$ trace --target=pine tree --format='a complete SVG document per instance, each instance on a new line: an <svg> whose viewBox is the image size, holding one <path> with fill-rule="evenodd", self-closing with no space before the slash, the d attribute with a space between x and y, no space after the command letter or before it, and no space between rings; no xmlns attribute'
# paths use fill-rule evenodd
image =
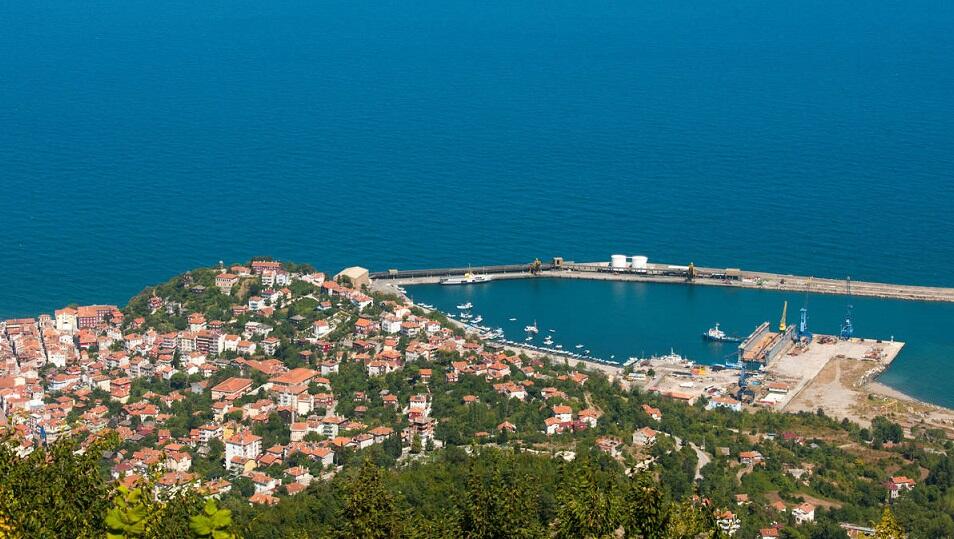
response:
<svg viewBox="0 0 954 539"><path fill-rule="evenodd" d="M889 507L885 507L880 521L875 528L875 539L904 539L906 536L898 523Z"/></svg>
<svg viewBox="0 0 954 539"><path fill-rule="evenodd" d="M625 512L623 525L628 537L639 537L643 539L663 539L666 535L666 530L669 524L669 513L667 505L663 500L662 494L646 472L633 477L629 483L625 496Z"/></svg>
<svg viewBox="0 0 954 539"><path fill-rule="evenodd" d="M502 537L529 539L545 537L544 529L538 517L539 500L532 488L532 479L525 475L517 475L516 470L516 461L512 453L502 456L497 452L482 453L478 459L472 459L468 477L467 502L462 520L463 535L470 539L488 539ZM483 468L474 463L479 460L484 461L491 471L485 479Z"/></svg>
<svg viewBox="0 0 954 539"><path fill-rule="evenodd" d="M602 488L597 483L595 472L591 466L585 463L573 467L569 472L569 476L563 481L558 498L559 506L555 528L555 537L562 539L577 539L604 538L613 536L620 524L619 511L619 504L613 491Z"/></svg>
<svg viewBox="0 0 954 539"><path fill-rule="evenodd" d="M390 539L402 537L402 517L393 494L386 488L382 470L367 459L361 467L356 478L349 483L338 536L344 539Z"/></svg>

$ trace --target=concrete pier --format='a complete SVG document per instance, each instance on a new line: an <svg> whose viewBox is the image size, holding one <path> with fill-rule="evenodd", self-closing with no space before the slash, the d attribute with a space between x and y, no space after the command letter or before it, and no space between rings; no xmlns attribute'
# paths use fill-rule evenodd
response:
<svg viewBox="0 0 954 539"><path fill-rule="evenodd" d="M372 273L371 278L397 285L436 284L446 277L459 276L469 272L492 276L494 280L533 278L573 278L702 285L844 295L848 292L846 280L793 275L725 268L694 267L665 264L649 264L644 268L612 268L606 263L583 263L563 262L554 258L554 262L541 264L532 273L530 264L519 264L453 268L442 268L415 270L393 270ZM954 302L954 288L907 285L858 281L851 280L851 295L860 296L925 301Z"/></svg>

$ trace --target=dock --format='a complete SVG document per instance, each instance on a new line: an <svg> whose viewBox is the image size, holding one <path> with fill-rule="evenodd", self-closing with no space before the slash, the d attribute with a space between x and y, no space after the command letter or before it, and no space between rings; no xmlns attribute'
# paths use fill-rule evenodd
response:
<svg viewBox="0 0 954 539"><path fill-rule="evenodd" d="M647 263L637 267L615 267L606 262L574 263L557 257L545 263L494 265L467 267L402 270L395 269L370 273L370 278L399 286L440 283L442 279L471 273L490 276L495 280L537 278L551 278L605 280L683 284L842 295L849 294L848 280L743 270L735 268L719 268L653 263ZM850 280L850 294L860 296L919 301L954 302L954 288L869 282Z"/></svg>

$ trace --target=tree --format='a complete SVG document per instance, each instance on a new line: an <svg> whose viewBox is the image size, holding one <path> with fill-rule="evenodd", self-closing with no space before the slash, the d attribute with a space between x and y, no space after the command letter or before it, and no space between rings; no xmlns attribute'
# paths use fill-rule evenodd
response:
<svg viewBox="0 0 954 539"><path fill-rule="evenodd" d="M684 502L675 505L671 508L665 535L665 539L683 539L718 538L722 535L716 523L715 517L711 510L688 501Z"/></svg>
<svg viewBox="0 0 954 539"><path fill-rule="evenodd" d="M507 537L528 539L541 538L546 535L538 517L539 497L531 490L533 483L531 476L517 476L514 454L503 455L499 452L491 450L471 459L467 481L467 498L461 520L462 535L468 539L490 539L500 537Z"/></svg>
<svg viewBox="0 0 954 539"><path fill-rule="evenodd" d="M231 539L228 529L230 523L222 524L222 515L217 517L216 535L198 536L188 530L190 517L201 510L200 496L191 490L157 496L154 482L148 481L135 489L119 485L100 472L98 465L105 451L119 444L113 433L95 440L84 449L71 437L63 437L47 447L38 447L27 457L21 458L13 452L7 440L0 440L0 537L59 538L92 537L158 539L168 537L207 537L217 539Z"/></svg>
<svg viewBox="0 0 954 539"><path fill-rule="evenodd" d="M340 519L341 523L338 536L343 539L389 539L402 537L402 516L394 496L385 486L384 474L381 469L366 459L355 477L347 486L345 503Z"/></svg>
<svg viewBox="0 0 954 539"><path fill-rule="evenodd" d="M232 481L232 487L244 497L247 498L251 496L255 493L255 487L253 482L247 477L241 476Z"/></svg>
<svg viewBox="0 0 954 539"><path fill-rule="evenodd" d="M885 507L880 521L875 528L875 539L904 539L906 536L895 518L889 507Z"/></svg>
<svg viewBox="0 0 954 539"><path fill-rule="evenodd" d="M663 500L662 494L647 473L643 473L633 477L628 484L624 499L625 514L623 520L624 528L628 537L640 537L644 539L660 539L664 538L669 519L668 508Z"/></svg>
<svg viewBox="0 0 954 539"><path fill-rule="evenodd" d="M954 462L952 462L952 457L948 456L939 459L937 463L931 470L926 480L926 484L936 485L944 489L946 489L954 485Z"/></svg>
<svg viewBox="0 0 954 539"><path fill-rule="evenodd" d="M118 489L117 495L113 498L113 506L108 510L105 520L107 531L107 539L123 539L147 536L150 517L154 514L152 505L143 492L142 488L130 489L122 485Z"/></svg>
<svg viewBox="0 0 954 539"><path fill-rule="evenodd" d="M598 485L593 467L585 463L571 468L561 487L558 497L559 506L555 528L555 536L562 539L581 538L603 538L612 535L620 524L619 509L614 493Z"/></svg>
<svg viewBox="0 0 954 539"><path fill-rule="evenodd" d="M900 425L891 421L883 416L877 416L872 421L872 436L876 442L885 442L890 441L896 443L900 443L903 438L903 430Z"/></svg>
<svg viewBox="0 0 954 539"><path fill-rule="evenodd" d="M37 447L29 456L22 458L13 451L14 444L5 439L0 440L0 515L5 516L9 525L24 537L39 538L72 537L100 537L105 532L104 519L110 503L109 494L113 486L100 472L98 465L102 452L118 445L115 434L98 439L84 449L71 437L63 437L48 446Z"/></svg>
<svg viewBox="0 0 954 539"><path fill-rule="evenodd" d="M382 445L385 454L395 459L401 457L403 448L399 434L392 434L385 439Z"/></svg>
<svg viewBox="0 0 954 539"><path fill-rule="evenodd" d="M234 539L235 535L230 530L232 525L231 512L226 509L219 509L214 499L208 498L201 514L190 517L189 526L196 538L203 539Z"/></svg>

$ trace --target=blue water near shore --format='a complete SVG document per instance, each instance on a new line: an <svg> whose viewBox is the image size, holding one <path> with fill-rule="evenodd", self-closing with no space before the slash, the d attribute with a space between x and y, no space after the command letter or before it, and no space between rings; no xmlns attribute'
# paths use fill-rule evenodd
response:
<svg viewBox="0 0 954 539"><path fill-rule="evenodd" d="M789 301L787 323L797 323L801 307L807 308L809 331L825 334L838 334L850 300L841 296L688 285L567 279L505 280L472 286L427 285L406 287L411 298L457 316L457 304L473 303L472 313L483 317L481 325L503 329L508 340L523 342L525 327L536 322L541 332L531 343L541 347L544 336L552 335L554 345L560 344L566 352L582 353L588 349L593 357L620 364L632 356L664 355L672 350L694 361L710 364L735 363L737 344L705 342L700 335L718 321L729 335L746 336L764 320L778 326L784 301ZM954 319L954 304L926 303L856 297L851 299L856 335L873 341L895 339L907 343L881 381L917 397L954 408L954 395L947 389L950 378L949 359L954 357L954 341L950 338L949 322Z"/></svg>
<svg viewBox="0 0 954 539"><path fill-rule="evenodd" d="M263 255L313 263L329 272L356 263L376 269L529 261L535 256L604 261L613 252L648 255L655 260L895 282L954 285L954 31L954 3L944 0L759 2L748 0L709 2L433 1L255 1L40 0L0 3L0 283L0 316L32 315L71 302L123 302L146 285L193 267ZM942 307L888 302L878 311L886 322L938 328L937 342L954 323L954 315ZM945 396L947 355L930 356L910 373ZM571 297L558 299L569 311L595 314Z"/></svg>

